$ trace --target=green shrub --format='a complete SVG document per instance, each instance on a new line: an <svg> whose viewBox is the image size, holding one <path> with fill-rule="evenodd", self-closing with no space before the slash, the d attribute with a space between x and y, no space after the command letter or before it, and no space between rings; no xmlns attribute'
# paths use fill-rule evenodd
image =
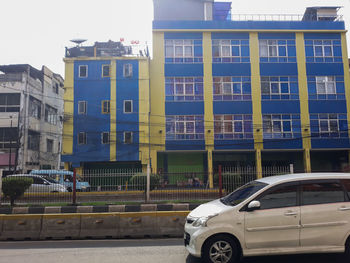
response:
<svg viewBox="0 0 350 263"><path fill-rule="evenodd" d="M147 174L145 173L140 173L132 176L129 180L129 188L131 189L145 191L146 193L147 183ZM160 177L159 176L155 174L151 174L150 177L150 190L152 190L159 186L160 181Z"/></svg>
<svg viewBox="0 0 350 263"><path fill-rule="evenodd" d="M222 185L223 189L225 189L227 193L229 193L233 191L242 185L243 181L242 182L241 174L237 173L233 173L225 172L227 173L222 173ZM216 174L214 176L214 183L218 185L219 187L219 176L220 175Z"/></svg>
<svg viewBox="0 0 350 263"><path fill-rule="evenodd" d="M4 194L4 196L10 198L11 206L13 206L16 199L17 199L23 195L26 190L30 187L33 182L33 179L29 178L13 177L7 177L9 178L4 178L2 182L2 191Z"/></svg>

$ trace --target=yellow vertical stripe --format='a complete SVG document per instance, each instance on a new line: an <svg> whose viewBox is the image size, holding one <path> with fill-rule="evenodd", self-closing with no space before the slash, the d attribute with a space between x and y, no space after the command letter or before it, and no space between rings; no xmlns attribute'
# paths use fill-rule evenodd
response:
<svg viewBox="0 0 350 263"><path fill-rule="evenodd" d="M306 69L306 61L304 39L304 35L300 32L296 32L296 46L297 56L298 78L300 105L301 131L302 132L304 153L304 168L305 172L311 172L311 162L310 157L311 141L309 109L308 100L307 74Z"/></svg>
<svg viewBox="0 0 350 263"><path fill-rule="evenodd" d="M117 111L116 98L116 60L112 60L111 62L111 66L110 87L110 161L116 161L116 148L117 143L116 122Z"/></svg>
<svg viewBox="0 0 350 263"><path fill-rule="evenodd" d="M148 59L140 59L139 62L139 158L144 169L146 169L146 166L149 160L148 143L149 145L149 130L148 126L149 120L149 114L148 116L149 110L149 63Z"/></svg>
<svg viewBox="0 0 350 263"><path fill-rule="evenodd" d="M261 89L260 72L259 45L258 32L250 32L250 49L251 71L251 78L252 96L253 118L253 122L254 130L253 128L254 138L254 146L256 153L256 161L257 177L260 178L262 177L261 151L263 148L263 137L262 120L261 97Z"/></svg>
<svg viewBox="0 0 350 263"><path fill-rule="evenodd" d="M151 62L150 70L151 74L151 94L150 105L152 113L150 123L151 121L151 145L156 145L152 147L151 152L152 172L156 172L157 166L157 151L165 150L165 87L164 64L165 59L164 48L164 32L153 32L153 58Z"/></svg>
<svg viewBox="0 0 350 263"><path fill-rule="evenodd" d="M65 103L64 104L64 110L65 118L63 128L63 137L62 150L62 154L67 155L73 154L73 126L74 104L74 61L69 60L65 60L65 76L64 85L65 89L64 98Z"/></svg>
<svg viewBox="0 0 350 263"><path fill-rule="evenodd" d="M212 152L214 148L214 132L213 128L214 124L213 105L213 87L212 64L212 53L211 32L203 32L203 50L204 58L203 56L204 90L204 119L205 121L204 126L206 149L208 153L208 162L209 184L210 188L213 188L213 167Z"/></svg>
<svg viewBox="0 0 350 263"><path fill-rule="evenodd" d="M349 70L348 53L347 48L346 33L342 33L341 36L342 53L343 59L344 80L345 88L345 94L347 103L347 113L348 127L350 127L349 122L350 124L350 74ZM350 162L350 158L349 156L349 160Z"/></svg>

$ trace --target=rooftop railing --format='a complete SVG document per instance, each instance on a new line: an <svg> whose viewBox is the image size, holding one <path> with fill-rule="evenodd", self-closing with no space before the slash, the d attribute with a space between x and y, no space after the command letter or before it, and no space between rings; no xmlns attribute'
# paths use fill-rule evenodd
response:
<svg viewBox="0 0 350 263"><path fill-rule="evenodd" d="M323 15L313 16L308 16L297 14L231 14L231 20L234 21L330 21L328 22L337 21L343 21L343 17L342 15L330 16Z"/></svg>

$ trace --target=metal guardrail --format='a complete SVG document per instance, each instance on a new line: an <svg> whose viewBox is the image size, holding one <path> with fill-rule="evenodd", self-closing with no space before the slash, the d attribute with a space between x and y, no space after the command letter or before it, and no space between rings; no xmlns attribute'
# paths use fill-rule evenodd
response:
<svg viewBox="0 0 350 263"><path fill-rule="evenodd" d="M298 14L231 14L231 20L234 21L301 21L305 20L305 19L304 15ZM329 16L307 17L306 21L343 21L343 17L342 15L338 15L336 16Z"/></svg>

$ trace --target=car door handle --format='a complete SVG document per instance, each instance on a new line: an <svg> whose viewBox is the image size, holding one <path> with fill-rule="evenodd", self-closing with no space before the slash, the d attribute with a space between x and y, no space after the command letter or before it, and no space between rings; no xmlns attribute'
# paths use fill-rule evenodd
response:
<svg viewBox="0 0 350 263"><path fill-rule="evenodd" d="M292 216L297 215L297 212L289 211L291 212L287 212L283 215L288 216Z"/></svg>
<svg viewBox="0 0 350 263"><path fill-rule="evenodd" d="M342 207L338 209L340 210L338 211L346 211L350 210L350 207Z"/></svg>

